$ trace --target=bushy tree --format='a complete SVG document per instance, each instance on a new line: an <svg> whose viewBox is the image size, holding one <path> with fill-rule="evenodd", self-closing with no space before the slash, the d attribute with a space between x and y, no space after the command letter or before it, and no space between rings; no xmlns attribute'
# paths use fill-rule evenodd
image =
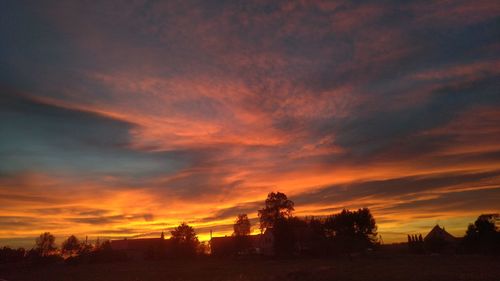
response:
<svg viewBox="0 0 500 281"><path fill-rule="evenodd" d="M365 208L355 211L350 211L345 209L341 212L328 217L325 222L325 235L334 242L333 246L335 251L344 252L356 251L364 249L374 245L377 241L376 223L369 209Z"/></svg>
<svg viewBox="0 0 500 281"><path fill-rule="evenodd" d="M288 218L280 218L276 220L272 229L274 237L274 249L276 254L280 256L289 256L293 254L299 254L302 249L302 243L307 239L304 235L307 230L308 226L307 222L296 217L290 217Z"/></svg>
<svg viewBox="0 0 500 281"><path fill-rule="evenodd" d="M247 214L239 214L236 219L233 227L234 233L233 231L234 240L235 244L234 245L236 252L243 252L248 251L251 247L251 241L249 236L251 232L251 225L249 220Z"/></svg>
<svg viewBox="0 0 500 281"><path fill-rule="evenodd" d="M0 248L0 263L8 263L17 262L21 261L24 257L26 253L25 249L23 248L13 249L9 247L2 247L4 248Z"/></svg>
<svg viewBox="0 0 500 281"><path fill-rule="evenodd" d="M237 217L233 227L234 232L233 233L234 236L246 236L250 234L251 232L251 225L249 220L247 214L239 214Z"/></svg>
<svg viewBox="0 0 500 281"><path fill-rule="evenodd" d="M328 246L328 239L326 236L324 222L322 219L318 219L314 217L308 220L308 225L310 236L311 243L310 246L310 250L312 255L321 256L328 254L329 249Z"/></svg>
<svg viewBox="0 0 500 281"><path fill-rule="evenodd" d="M78 254L82 248L82 245L76 236L72 235L68 237L62 244L61 251L62 249L63 254L72 256L73 255Z"/></svg>
<svg viewBox="0 0 500 281"><path fill-rule="evenodd" d="M50 255L52 253L56 250L55 243L55 239L54 235L50 234L50 232L45 232L40 235L36 240L36 250L38 251L39 255L44 256Z"/></svg>
<svg viewBox="0 0 500 281"><path fill-rule="evenodd" d="M289 200L285 194L280 192L270 192L265 202L265 207L259 210L258 214L260 221L260 229L263 231L269 228L273 228L273 227L278 220L284 219L292 217L294 209L294 205L293 201Z"/></svg>
<svg viewBox="0 0 500 281"><path fill-rule="evenodd" d="M199 243L195 230L190 226L184 222L177 227L173 230L171 232L172 235L171 238L173 249L175 255L181 257L191 257L196 255Z"/></svg>
<svg viewBox="0 0 500 281"><path fill-rule="evenodd" d="M200 242L197 249L197 254L200 256L207 256L210 252L210 247L209 242L205 241L204 242Z"/></svg>
<svg viewBox="0 0 500 281"><path fill-rule="evenodd" d="M111 243L109 240L105 240L100 242L95 246L93 251L84 254L88 257L87 258L88 262L93 263L106 263L111 262L124 261L128 259L126 253L122 251L116 251L112 249Z"/></svg>
<svg viewBox="0 0 500 281"><path fill-rule="evenodd" d="M466 252L473 253L500 253L500 233L496 224L500 220L500 216L497 214L484 214L479 216L473 224L469 224L466 234L463 240L463 245Z"/></svg>

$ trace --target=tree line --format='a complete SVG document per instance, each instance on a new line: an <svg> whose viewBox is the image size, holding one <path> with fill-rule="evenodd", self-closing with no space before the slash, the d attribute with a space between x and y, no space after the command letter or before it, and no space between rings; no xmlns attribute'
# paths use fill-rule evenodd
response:
<svg viewBox="0 0 500 281"><path fill-rule="evenodd" d="M122 251L113 250L110 239L101 241L98 238L93 244L86 241L80 241L75 235L71 235L61 243L61 248L56 247L56 239L54 235L49 232L44 232L37 237L35 241L35 246L29 250L22 248L14 249L7 247L0 248L0 263L27 261L34 264L44 264L64 261L70 264L74 264L83 262L94 263L125 261L129 257ZM169 254L173 257L193 257L206 252L206 244L199 241L194 228L185 223L182 223L171 231L170 245ZM166 258L164 245L160 244L157 248L148 248L146 254L146 258L151 259Z"/></svg>
<svg viewBox="0 0 500 281"><path fill-rule="evenodd" d="M320 256L359 252L375 248L380 242L377 233L376 221L368 208L363 208L353 211L345 209L338 213L318 218L312 217L300 218L294 215L294 203L283 192L272 192L267 195L263 208L258 210L259 226L261 234L273 236L272 246L276 256L290 256L300 254L306 254ZM127 260L127 256L123 252L113 250L109 240L102 241L98 240L93 243L81 241L74 235L70 235L61 245L60 250L56 247L55 236L48 232L44 232L36 239L34 248L27 250L21 248L15 249L4 247L0 249L0 263L8 262L29 261L36 263L43 263L52 262L64 259L68 262L84 261L91 262L106 262ZM464 237L460 243L460 253L476 253L491 254L500 253L500 233L497 226L500 218L498 214L480 215L477 220L469 226ZM147 257L151 258L180 257L188 258L207 254L210 250L210 245L199 241L194 228L186 223L182 223L170 232L168 253L163 247L150 249ZM251 234L251 224L247 214L239 214L236 218L233 227L233 236L236 241L235 253L252 253ZM426 253L426 248L422 236L408 235L408 244L412 253Z"/></svg>
<svg viewBox="0 0 500 281"><path fill-rule="evenodd" d="M424 239L421 234L419 235L408 235L408 245L410 252L415 254L436 253L443 253L447 252L463 254L496 254L496 255L500 254L500 232L497 225L500 221L500 214L483 214L478 217L474 223L470 223L463 238L460 238L453 242L450 241L441 236L437 236Z"/></svg>
<svg viewBox="0 0 500 281"><path fill-rule="evenodd" d="M375 246L378 242L376 222L369 209L364 208L353 211L344 209L339 213L321 218L308 217L302 218L293 215L294 210L294 202L287 198L286 194L279 192L270 192L265 202L265 207L257 211L260 224L260 229L262 233L270 231L274 238L274 250L276 255L284 256L298 254L323 255L351 252L358 252ZM240 220L245 215L240 215L236 223L238 224Z"/></svg>

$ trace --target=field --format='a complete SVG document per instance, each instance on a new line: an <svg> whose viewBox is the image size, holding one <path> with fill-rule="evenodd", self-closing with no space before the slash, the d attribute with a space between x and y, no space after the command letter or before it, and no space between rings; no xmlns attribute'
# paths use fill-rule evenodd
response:
<svg viewBox="0 0 500 281"><path fill-rule="evenodd" d="M441 280L458 281L462 280L466 281L481 280L496 281L500 280L500 259L478 256L394 256L392 257L361 257L353 259L344 258L328 259L251 260L226 260L208 259L189 261L150 261L75 265L56 264L40 267L29 267L18 265L0 265L0 278L9 281L33 281L37 280L50 281L64 280L79 281L136 281L159 280L194 281L208 280L229 281L240 281L253 280L257 281L298 280L358 280L363 281L394 280L437 281Z"/></svg>

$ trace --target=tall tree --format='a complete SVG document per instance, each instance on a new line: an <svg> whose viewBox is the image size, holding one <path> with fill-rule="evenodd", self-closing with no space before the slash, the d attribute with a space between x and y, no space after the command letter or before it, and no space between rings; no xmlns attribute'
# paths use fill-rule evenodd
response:
<svg viewBox="0 0 500 281"><path fill-rule="evenodd" d="M292 217L292 214L294 210L294 205L293 201L289 200L285 194L280 192L270 192L265 202L265 207L259 210L258 214L260 221L260 229L263 231L274 226L278 220Z"/></svg>
<svg viewBox="0 0 500 281"><path fill-rule="evenodd" d="M237 217L235 222L233 226L234 231L233 234L235 236L246 236L250 234L251 232L251 225L249 220L247 214L239 214Z"/></svg>
<svg viewBox="0 0 500 281"><path fill-rule="evenodd" d="M190 226L184 222L177 227L171 231L172 237L171 235L171 240L173 243L174 251L177 256L183 256L187 257L196 255L197 250L199 245L199 241L196 234L195 230Z"/></svg>
<svg viewBox="0 0 500 281"><path fill-rule="evenodd" d="M55 237L49 232L45 232L40 235L36 240L36 249L41 256L46 256L50 254L55 250L56 250L55 243Z"/></svg>
<svg viewBox="0 0 500 281"><path fill-rule="evenodd" d="M71 234L62 244L62 248L61 248L63 253L69 255L73 255L79 253L82 248L82 245L76 236L72 235Z"/></svg>
<svg viewBox="0 0 500 281"><path fill-rule="evenodd" d="M186 223L184 222L177 227L173 230L171 232L172 237L170 238L174 241L177 241L183 243L190 243L197 242L198 240L197 236L193 228Z"/></svg>
<svg viewBox="0 0 500 281"><path fill-rule="evenodd" d="M249 235L251 232L251 225L249 220L247 214L239 214L237 217L235 222L233 226L234 232L233 231L234 241L234 245L236 252L243 252L247 251L251 248L252 244Z"/></svg>

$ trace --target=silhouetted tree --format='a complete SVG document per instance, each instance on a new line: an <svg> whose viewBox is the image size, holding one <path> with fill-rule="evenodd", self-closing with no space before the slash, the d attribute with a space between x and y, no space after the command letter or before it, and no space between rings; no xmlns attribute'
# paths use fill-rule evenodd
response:
<svg viewBox="0 0 500 281"><path fill-rule="evenodd" d="M93 244L81 243L80 248L78 254L87 254L95 250L95 246L91 245Z"/></svg>
<svg viewBox="0 0 500 281"><path fill-rule="evenodd" d="M112 243L108 240L101 241L100 239L97 239L95 247L95 251L99 251L102 250L106 251L108 250L112 250L111 244Z"/></svg>
<svg viewBox="0 0 500 281"><path fill-rule="evenodd" d="M291 217L294 210L294 203L290 200L287 197L284 193L278 192L270 192L265 202L265 207L259 210L258 214L260 221L260 229L263 231L268 228L272 228L278 220Z"/></svg>
<svg viewBox="0 0 500 281"><path fill-rule="evenodd" d="M425 252L424 247L424 242L421 234L417 235L408 235L408 244L410 252L416 254L422 254Z"/></svg>
<svg viewBox="0 0 500 281"><path fill-rule="evenodd" d="M209 254L209 251L210 247L208 242L206 241L202 242L200 242L198 247L197 250L197 254L200 256L205 256Z"/></svg>
<svg viewBox="0 0 500 281"><path fill-rule="evenodd" d="M95 242L94 247L96 249L98 249L100 246L101 242L99 237L98 236Z"/></svg>
<svg viewBox="0 0 500 281"><path fill-rule="evenodd" d="M235 236L245 236L250 234L251 230L251 225L249 220L247 214L239 214L233 226L234 231L233 234Z"/></svg>
<svg viewBox="0 0 500 281"><path fill-rule="evenodd" d="M235 222L233 226L234 231L233 233L234 239L235 244L234 245L236 252L242 252L246 251L251 248L251 244L250 237L248 236L251 232L251 225L249 220L247 214L239 214L237 217Z"/></svg>
<svg viewBox="0 0 500 281"><path fill-rule="evenodd" d="M178 256L185 257L191 257L196 255L199 243L197 236L193 228L184 222L183 222L171 232L172 236L171 237L172 244L174 253Z"/></svg>
<svg viewBox="0 0 500 281"><path fill-rule="evenodd" d="M56 251L55 242L55 237L49 232L45 232L40 235L36 240L36 250L38 251L39 255L44 256L50 255L55 249Z"/></svg>
<svg viewBox="0 0 500 281"><path fill-rule="evenodd" d="M301 254L304 248L304 243L308 244L310 237L305 233L309 233L307 221L303 220L296 217L289 217L287 218L281 218L277 219L272 229L274 237L274 249L276 254L280 256L289 256L293 254Z"/></svg>
<svg viewBox="0 0 500 281"><path fill-rule="evenodd" d="M496 253L496 254L500 253L500 233L496 225L496 221L500 221L500 216L497 214L483 214L478 217L474 224L469 224L466 234L463 240L463 244L466 252L473 253L486 253L484 254Z"/></svg>
<svg viewBox="0 0 500 281"><path fill-rule="evenodd" d="M17 262L21 261L24 257L26 252L24 248L13 249L9 247L4 247L0 249L0 263L10 263Z"/></svg>
<svg viewBox="0 0 500 281"><path fill-rule="evenodd" d="M377 229L375 220L367 207L356 211L350 211L345 209L340 213L328 217L325 222L325 228L326 234L334 243L334 247L335 251L343 252L347 252L361 250L369 247L373 245L377 242Z"/></svg>
<svg viewBox="0 0 500 281"><path fill-rule="evenodd" d="M113 262L126 261L128 258L125 252L121 251L116 251L112 249L111 244L109 240L105 240L96 245L93 251L91 251L85 254L86 259L91 263L104 263Z"/></svg>
<svg viewBox="0 0 500 281"><path fill-rule="evenodd" d="M407 237L408 243L407 241L408 247L410 252L413 252L414 250L414 243L412 235L409 235L408 233Z"/></svg>
<svg viewBox="0 0 500 281"><path fill-rule="evenodd" d="M308 225L310 236L310 250L312 255L321 256L327 254L329 250L328 247L328 240L325 233L325 229L323 221L319 219L315 219L314 217L309 220Z"/></svg>
<svg viewBox="0 0 500 281"><path fill-rule="evenodd" d="M69 255L71 256L76 254L79 253L82 248L82 245L76 236L72 235L68 237L62 244L61 251L62 249L63 254Z"/></svg>

